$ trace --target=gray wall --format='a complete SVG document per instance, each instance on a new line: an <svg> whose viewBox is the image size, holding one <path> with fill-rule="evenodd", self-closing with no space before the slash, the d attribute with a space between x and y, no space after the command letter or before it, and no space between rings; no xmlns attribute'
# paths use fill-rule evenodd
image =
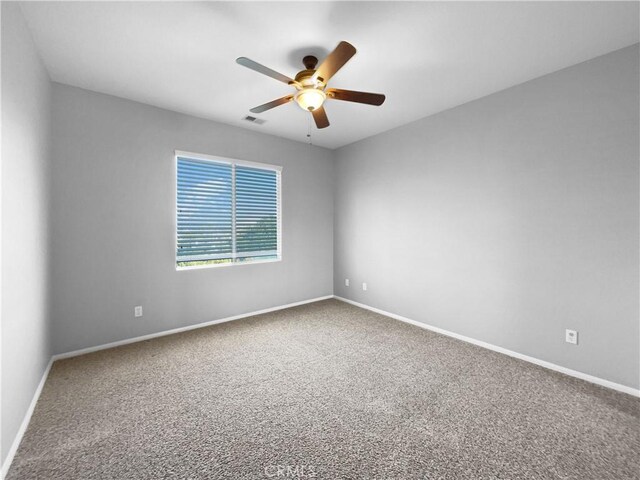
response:
<svg viewBox="0 0 640 480"><path fill-rule="evenodd" d="M337 150L335 174L334 287L335 294L467 336L632 387L639 388L638 235L639 96L638 47L631 46ZM580 330L579 347L564 343L564 328ZM361 291L360 282L368 282L368 291ZM351 287L344 287L344 278L351 278Z"/></svg>
<svg viewBox="0 0 640 480"><path fill-rule="evenodd" d="M171 112L137 103L54 83L53 89L54 143L52 242L53 345L56 353L82 348L280 305L332 294L333 220L332 178L333 156L331 151ZM183 271L175 271L175 149L282 165L283 257L281 262L232 266ZM143 305L144 317L134 319L133 310L136 305Z"/></svg>
<svg viewBox="0 0 640 480"><path fill-rule="evenodd" d="M1 2L2 79L2 142L1 149L2 261L1 276L2 370L1 447L0 458L3 464L51 355L49 344L49 302L48 261L49 245L48 222L48 187L50 136L50 99L51 91L49 79L37 53L17 3Z"/></svg>

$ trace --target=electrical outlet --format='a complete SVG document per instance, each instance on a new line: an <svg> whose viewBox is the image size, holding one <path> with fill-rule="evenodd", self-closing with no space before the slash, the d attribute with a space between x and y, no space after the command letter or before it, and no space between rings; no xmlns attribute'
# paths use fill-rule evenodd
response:
<svg viewBox="0 0 640 480"><path fill-rule="evenodd" d="M137 317L142 317L143 315L143 311L142 306L136 306L134 309L134 316Z"/></svg>
<svg viewBox="0 0 640 480"><path fill-rule="evenodd" d="M367 290L367 283L362 283L362 290L365 291Z"/></svg>
<svg viewBox="0 0 640 480"><path fill-rule="evenodd" d="M349 279L345 279L345 286L349 287L350 286L350 282Z"/></svg>
<svg viewBox="0 0 640 480"><path fill-rule="evenodd" d="M565 341L572 344L577 345L578 343L578 332L574 330L572 330L566 329L565 336Z"/></svg>

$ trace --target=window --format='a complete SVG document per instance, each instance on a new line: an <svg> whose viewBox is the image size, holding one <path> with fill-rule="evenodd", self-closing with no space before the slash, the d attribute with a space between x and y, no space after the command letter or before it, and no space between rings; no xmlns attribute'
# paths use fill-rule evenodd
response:
<svg viewBox="0 0 640 480"><path fill-rule="evenodd" d="M176 152L177 174L177 239L176 264L177 268L279 260L281 255L280 234L280 167L181 152Z"/></svg>

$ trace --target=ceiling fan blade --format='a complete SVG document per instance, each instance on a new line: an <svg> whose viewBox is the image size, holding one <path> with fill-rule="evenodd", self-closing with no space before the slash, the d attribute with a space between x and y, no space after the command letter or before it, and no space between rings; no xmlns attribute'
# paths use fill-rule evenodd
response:
<svg viewBox="0 0 640 480"><path fill-rule="evenodd" d="M320 66L319 66L314 75L314 79L321 78L325 85L331 77L348 62L351 57L356 54L356 49L352 45L342 40L338 45L324 60Z"/></svg>
<svg viewBox="0 0 640 480"><path fill-rule="evenodd" d="M249 110L253 113L261 113L268 110L273 108L290 102L294 97L293 95L288 95L256 107Z"/></svg>
<svg viewBox="0 0 640 480"><path fill-rule="evenodd" d="M385 95L381 94L372 93L347 90L335 89L331 88L326 91L327 95L331 98L338 100L360 103L378 106L383 104L385 100Z"/></svg>
<svg viewBox="0 0 640 480"><path fill-rule="evenodd" d="M245 57L240 57L236 59L236 63L246 67L260 73L275 79L287 84L294 84L295 82L293 79L271 69L252 60Z"/></svg>
<svg viewBox="0 0 640 480"><path fill-rule="evenodd" d="M311 112L315 122L318 129L327 128L330 124L328 118L324 109L324 107L319 107L321 108L316 109Z"/></svg>

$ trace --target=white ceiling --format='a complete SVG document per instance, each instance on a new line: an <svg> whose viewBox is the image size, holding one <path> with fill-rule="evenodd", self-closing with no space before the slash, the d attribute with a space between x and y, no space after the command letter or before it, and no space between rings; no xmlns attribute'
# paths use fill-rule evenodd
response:
<svg viewBox="0 0 640 480"><path fill-rule="evenodd" d="M312 142L317 145L336 148L574 64L635 43L639 41L639 2L405 2L313 2L278 3L220 2L26 2L21 6L52 80L294 140L305 141L310 117L293 103L257 115L267 121L261 127L241 120L253 107L290 93L291 87L235 64L236 57L245 56L292 77L302 67L301 57L312 52L321 58L341 40L351 42L359 51L329 83L333 87L385 93L388 101L379 107L330 100L326 108L332 126L321 131L312 127Z"/></svg>

